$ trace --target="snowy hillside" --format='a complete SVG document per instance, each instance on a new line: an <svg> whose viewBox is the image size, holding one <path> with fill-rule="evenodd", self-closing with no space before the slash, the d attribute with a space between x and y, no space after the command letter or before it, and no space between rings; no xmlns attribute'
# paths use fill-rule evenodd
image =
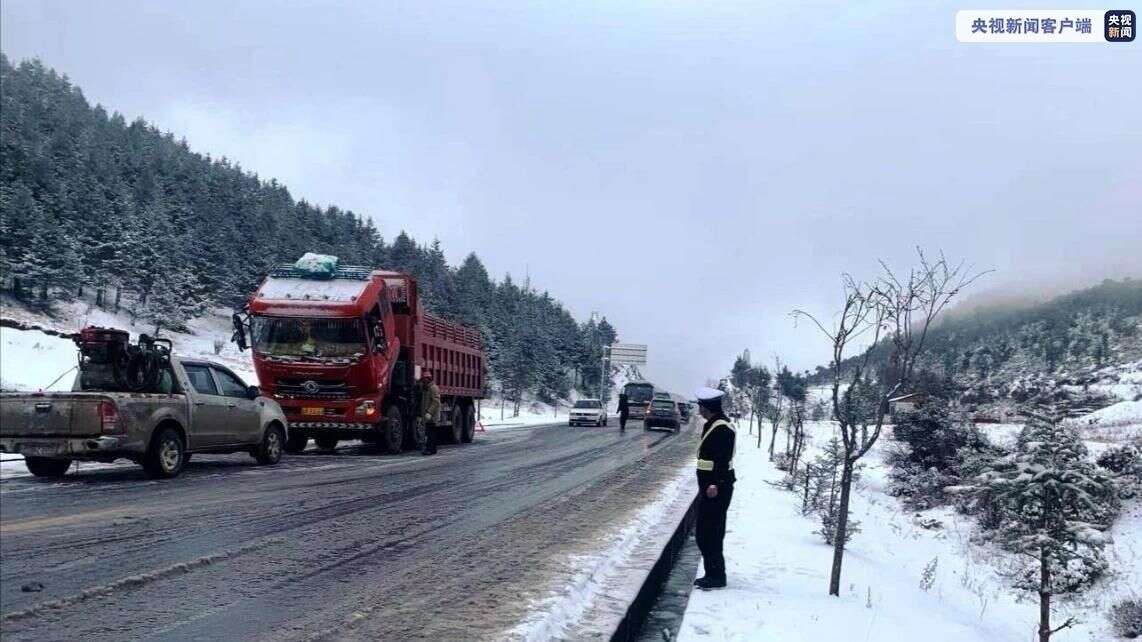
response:
<svg viewBox="0 0 1142 642"><path fill-rule="evenodd" d="M728 640L779 642L819 642L837 640L957 642L1024 642L1033 638L1039 607L1031 595L1013 590L1000 573L1008 555L973 540L974 519L946 507L917 512L905 510L898 499L887 494L888 470L883 457L891 436L885 437L869 456L863 476L853 496L853 518L859 521L861 530L849 545L844 567L842 595L838 598L826 595L832 550L813 532L821 526L816 518L801 516L799 497L776 486L784 476L767 459L764 449L740 447L735 460L738 478L729 518L725 552L731 571L729 588L722 591L693 593L678 639L685 641ZM1054 635L1055 642L1094 642L1114 639L1105 614L1115 600L1142 593L1142 503L1136 498L1128 503L1110 533L1113 540L1108 556L1116 573L1079 598L1061 601L1055 608L1058 622L1073 615L1079 624ZM811 423L813 444L822 444L833 432L830 422ZM747 434L746 422L741 421L738 434Z"/></svg>

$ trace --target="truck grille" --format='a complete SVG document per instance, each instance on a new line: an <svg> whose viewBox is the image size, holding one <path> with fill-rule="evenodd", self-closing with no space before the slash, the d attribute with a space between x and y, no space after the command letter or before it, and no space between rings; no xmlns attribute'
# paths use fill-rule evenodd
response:
<svg viewBox="0 0 1142 642"><path fill-rule="evenodd" d="M339 381L324 381L308 379L282 378L275 383L275 392L278 396L287 397L297 397L309 399L347 399L353 395L353 387Z"/></svg>

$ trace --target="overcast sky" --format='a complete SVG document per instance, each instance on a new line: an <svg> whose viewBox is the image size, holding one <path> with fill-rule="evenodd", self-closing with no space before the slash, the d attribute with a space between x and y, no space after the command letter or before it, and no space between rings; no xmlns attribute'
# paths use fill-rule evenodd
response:
<svg viewBox="0 0 1142 642"><path fill-rule="evenodd" d="M735 355L748 346L757 360L779 353L798 368L824 362L828 351L807 326L795 327L787 313L796 306L827 314L836 307L840 272L870 275L879 256L903 265L916 244L996 270L987 287L1142 275L1142 39L1132 44L960 45L953 39L956 4L907 2L811 4L802 2L508 3L355 2L110 2L3 0L0 45L13 61L34 56L72 78L94 102L186 137L194 150L228 157L265 178L277 177L296 197L373 217L389 241L403 228L423 242L439 237L453 264L475 250L495 276L524 277L564 302L580 320L596 309L614 322L622 340L650 344L650 377L685 391L727 371ZM1044 6L1006 1L996 7Z"/></svg>

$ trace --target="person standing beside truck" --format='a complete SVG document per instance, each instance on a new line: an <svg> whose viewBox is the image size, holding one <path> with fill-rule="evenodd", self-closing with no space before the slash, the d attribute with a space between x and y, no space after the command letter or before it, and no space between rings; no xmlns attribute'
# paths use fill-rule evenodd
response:
<svg viewBox="0 0 1142 642"><path fill-rule="evenodd" d="M422 455L433 455L437 453L436 433L440 410L441 400L439 389L435 383L431 372L425 371L421 378L422 390L422 399L421 406L426 435L425 445Z"/></svg>
<svg viewBox="0 0 1142 642"><path fill-rule="evenodd" d="M625 392L618 395L618 410L619 416L620 432L625 432L625 428L629 414L629 403L627 394Z"/></svg>
<svg viewBox="0 0 1142 642"><path fill-rule="evenodd" d="M733 457L735 449L736 433L723 411L722 404L723 391L705 387L697 390L696 395L701 416L705 421L697 455L697 479L699 489L695 537L703 558L705 575L695 581L695 586L704 590L723 588L727 584L723 547L727 514L736 480L733 468Z"/></svg>

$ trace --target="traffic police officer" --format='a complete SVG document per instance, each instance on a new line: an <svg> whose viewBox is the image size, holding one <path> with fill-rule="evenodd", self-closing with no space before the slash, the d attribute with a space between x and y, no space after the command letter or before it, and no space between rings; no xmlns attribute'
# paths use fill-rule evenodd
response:
<svg viewBox="0 0 1142 642"><path fill-rule="evenodd" d="M698 449L697 464L697 478L699 489L696 524L696 540L703 558L705 575L695 581L695 586L704 590L726 587L726 575L723 545L726 527L726 517L732 496L735 479L733 468L733 457L735 449L736 433L732 424L723 413L722 404L723 391L710 388L701 388L696 391L699 411L705 423Z"/></svg>

